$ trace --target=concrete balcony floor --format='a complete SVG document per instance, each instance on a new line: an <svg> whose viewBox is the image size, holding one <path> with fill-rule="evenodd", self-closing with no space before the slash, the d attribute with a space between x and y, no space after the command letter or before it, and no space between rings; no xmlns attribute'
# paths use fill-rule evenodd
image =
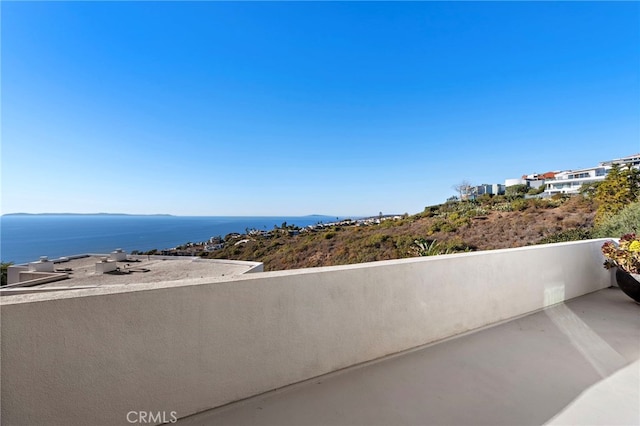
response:
<svg viewBox="0 0 640 426"><path fill-rule="evenodd" d="M640 317L640 307L616 288L608 288L537 312L477 331L313 379L178 420L179 426L204 425L537 425L549 422L556 424L640 424Z"/></svg>

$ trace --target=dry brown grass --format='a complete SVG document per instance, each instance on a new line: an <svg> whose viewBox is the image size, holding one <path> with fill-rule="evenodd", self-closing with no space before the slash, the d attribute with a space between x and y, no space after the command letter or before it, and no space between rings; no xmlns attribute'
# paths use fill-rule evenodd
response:
<svg viewBox="0 0 640 426"><path fill-rule="evenodd" d="M465 245L475 250L487 250L523 246L533 244L544 238L559 232L579 228L592 228L596 208L592 202L581 197L573 197L557 207L548 207L543 203L533 202L519 203L516 211L497 211L488 209L475 217L468 217L450 212L441 213L437 216L429 217L421 214L397 221L385 221L379 225L365 226L340 227L292 236L282 235L270 238L259 238L242 245L229 247L211 254L211 257L265 262L265 270L276 270L358 263L416 256L413 243L416 239L423 238L453 245Z"/></svg>

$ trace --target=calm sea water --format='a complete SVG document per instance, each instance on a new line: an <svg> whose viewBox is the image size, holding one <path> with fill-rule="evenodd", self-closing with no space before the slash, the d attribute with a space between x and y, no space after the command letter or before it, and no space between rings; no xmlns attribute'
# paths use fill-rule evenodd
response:
<svg viewBox="0 0 640 426"><path fill-rule="evenodd" d="M251 229L270 230L276 225L280 226L284 222L302 227L318 223L335 221L337 217L321 216L287 217L202 217L156 216L100 215L13 215L0 217L0 257L3 262L10 261L20 263L36 260L41 256L58 257L86 253L107 253L119 247L129 252L136 250L143 251L170 248L188 242L196 242L208 240L212 236L224 236L233 232L244 233L247 228Z"/></svg>

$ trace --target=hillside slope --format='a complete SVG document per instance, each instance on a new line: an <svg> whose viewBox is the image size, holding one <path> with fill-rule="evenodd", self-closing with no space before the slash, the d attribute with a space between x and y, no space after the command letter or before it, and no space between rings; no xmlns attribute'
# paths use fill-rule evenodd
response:
<svg viewBox="0 0 640 426"><path fill-rule="evenodd" d="M591 229L596 208L592 201L577 196L559 200L515 200L493 199L484 203L451 203L427 208L423 213L395 220L391 219L370 226L333 226L313 231L300 232L296 235L285 229L275 230L268 236L236 236L234 241L229 235L224 248L211 253L200 253L206 257L258 261L263 262L266 270L275 270L347 264L409 257L418 255L416 240L436 241L444 248L455 250L487 250L523 246L538 243L544 238L565 231L576 229Z"/></svg>

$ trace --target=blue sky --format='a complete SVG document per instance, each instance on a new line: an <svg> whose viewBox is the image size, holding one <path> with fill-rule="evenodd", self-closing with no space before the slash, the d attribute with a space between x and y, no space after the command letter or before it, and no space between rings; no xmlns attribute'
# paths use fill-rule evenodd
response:
<svg viewBox="0 0 640 426"><path fill-rule="evenodd" d="M383 213L415 213L454 194L452 186L465 179L474 183L499 183L522 174L593 166L602 161L640 152L640 4L636 2L217 2L1 2L2 212L95 212L164 213L180 215L369 215Z"/></svg>

